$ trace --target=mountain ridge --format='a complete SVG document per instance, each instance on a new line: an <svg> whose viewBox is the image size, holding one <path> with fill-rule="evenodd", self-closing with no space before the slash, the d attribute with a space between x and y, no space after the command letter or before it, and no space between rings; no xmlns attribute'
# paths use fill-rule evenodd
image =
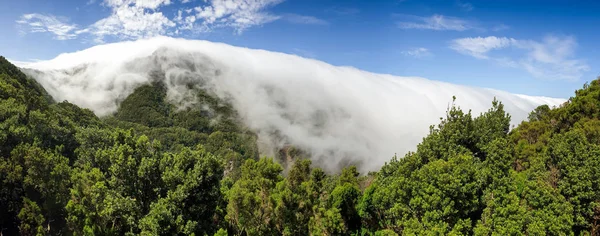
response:
<svg viewBox="0 0 600 236"><path fill-rule="evenodd" d="M137 87L123 101L116 115L100 118L91 111L66 102L47 101L43 92L37 93L34 82L5 61L0 72L0 230L3 234L80 235L84 234L125 235L143 234L148 235L356 235L451 234L475 235L508 234L597 235L600 229L600 159L600 79L587 84L559 107L539 106L529 113L527 120L510 130L511 117L502 102L494 99L490 108L477 117L452 103L437 126L429 126L429 133L417 146L416 150L400 158L394 156L376 172L360 173L356 165L349 165L336 173L329 174L319 167L325 164L306 158L304 149L289 146L279 150L278 160L258 156L258 136L237 122L206 122L219 114L236 118L236 109L201 89L192 88L197 103L207 106L190 106L182 109L169 102L164 81ZM25 99L27 92L36 95Z"/></svg>
<svg viewBox="0 0 600 236"><path fill-rule="evenodd" d="M292 145L308 151L312 159L330 165L327 169L337 169L338 163L348 160L366 163L360 167L362 171L376 170L394 153L402 154L412 151L427 131L427 126L438 122L437 118L443 116L454 95L460 96L456 104L466 109L472 109L474 114L483 113L495 97L504 103L507 110L513 117L512 126L527 118L527 113L542 104L557 105L564 103L563 99L523 96L495 90L475 88L417 78L375 74L352 68L334 66L319 61L286 54L231 46L219 43L159 37L150 39L96 46L90 49L68 54L62 54L53 60L34 63L27 66L38 71L27 72L35 78L58 100L68 100L82 107L91 109L101 117L114 113L120 103L138 87L158 80L163 81L167 89L167 98L171 103L183 105L193 103L194 94L189 94L190 88L201 89L231 104L238 113L242 122L259 136L262 153L272 156L287 145Z"/></svg>

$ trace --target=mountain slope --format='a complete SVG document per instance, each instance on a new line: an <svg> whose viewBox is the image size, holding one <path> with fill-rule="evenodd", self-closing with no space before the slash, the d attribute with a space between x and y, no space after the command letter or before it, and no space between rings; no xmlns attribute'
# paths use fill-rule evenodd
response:
<svg viewBox="0 0 600 236"><path fill-rule="evenodd" d="M482 116L475 118L456 107L450 109L445 120L431 131L414 153L410 153L401 159L394 159L383 167L371 186L364 193L359 211L372 230L390 229L403 234L428 234L434 232L440 234L512 235L517 234L562 235L597 235L600 231L600 186L598 181L600 177L600 123L599 118L600 96L600 80L593 80L560 107L552 109L545 105L539 107L530 113L528 120L508 133L509 121L502 104L494 103L492 109Z"/></svg>
<svg viewBox="0 0 600 236"><path fill-rule="evenodd" d="M241 114L226 100L194 86L199 81L187 81L185 100L193 103L180 103L170 100L167 80L158 79L135 88L128 96L122 98L115 114L100 119L90 111L67 102L55 103L47 100L42 89L8 63L3 63L0 72L1 97L0 102L0 229L2 234L95 235L123 235L140 234L163 235L393 235L416 234L512 235L521 234L550 235L597 235L599 231L600 201L600 82L596 80L577 91L575 96L559 107L552 109L543 104L528 114L529 120L510 130L511 118L502 102L493 99L491 108L477 117L452 103L439 125L430 127L429 133L415 149L402 158L393 158L378 171L361 175L356 166L349 166L334 174L328 174L308 159L293 158L306 153L301 149L287 147L281 150L282 158L291 156L292 163L285 169L271 158L257 158L259 139L239 122Z"/></svg>
<svg viewBox="0 0 600 236"><path fill-rule="evenodd" d="M539 105L546 104L550 107L561 104L565 100L512 94L500 91L456 85L412 77L403 77L370 73L347 67L337 67L318 61L287 54L242 48L212 42L159 37L150 39L96 46L79 52L62 54L51 60L29 64L27 73L38 80L56 100L68 100L82 107L91 109L100 116L109 115L117 111L119 104L138 87L158 82L165 86L166 101L178 107L198 106L195 94L200 90L231 105L243 123L258 135L261 153L272 156L289 144L305 150L310 157L329 170L338 170L343 163L361 163L360 170L377 170L395 153L403 154L412 150L428 132L427 126L439 122L438 118L443 116L453 96L458 96L456 103L465 109L471 109L476 116L485 111L494 97L503 102L515 125L526 119L529 112Z"/></svg>
<svg viewBox="0 0 600 236"><path fill-rule="evenodd" d="M129 120L133 115L109 117L101 120L89 110L80 108L67 102L56 103L48 100L45 90L7 61L0 57L0 203L0 232L4 235L23 235L44 234L55 235L91 233L95 234L118 235L133 233L165 234L190 233L202 234L214 232L223 222L221 212L223 200L220 181L236 181L239 177L242 163L247 159L258 159L255 137L252 133L244 133L243 129L231 121L236 115L224 113L229 109L219 107L212 115L228 115L216 123L203 122L201 111L193 109L179 110L160 99L165 96L159 85L138 89L123 102L123 110L146 118L147 123L137 120ZM163 108L163 119L145 114L153 105ZM147 90L153 91L158 98L154 100L148 99ZM172 123L156 127L165 119ZM162 214L170 214L173 219L165 219ZM150 106L136 106L146 103Z"/></svg>

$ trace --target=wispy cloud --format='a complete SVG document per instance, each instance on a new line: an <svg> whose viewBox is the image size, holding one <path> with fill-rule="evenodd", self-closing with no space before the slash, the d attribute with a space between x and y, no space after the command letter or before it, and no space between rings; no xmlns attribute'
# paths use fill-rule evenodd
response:
<svg viewBox="0 0 600 236"><path fill-rule="evenodd" d="M467 2L465 2L457 1L457 6L462 10L468 12L472 11L474 8L472 4Z"/></svg>
<svg viewBox="0 0 600 236"><path fill-rule="evenodd" d="M251 27L259 26L285 17L289 22L307 24L327 24L327 21L315 17L292 14L281 16L270 13L268 9L283 2L284 0L211 0L196 1L190 0L103 0L101 4L110 9L111 14L84 28L79 28L76 24L71 24L54 16L34 13L23 15L17 22L23 33L50 32L54 34L56 39L63 40L76 38L81 34L93 35L95 42L103 42L106 37L113 37L121 39L133 39L149 37L157 35L178 35L184 32L198 33L209 32L216 28L230 28L239 34ZM179 9L175 8L176 15L171 18L164 14L161 8L172 5L176 1L183 3L189 3ZM97 0L88 0L86 4L94 4Z"/></svg>
<svg viewBox="0 0 600 236"><path fill-rule="evenodd" d="M331 8L326 10L327 13L333 13L337 15L355 15L360 13L360 9L351 7L333 7Z"/></svg>
<svg viewBox="0 0 600 236"><path fill-rule="evenodd" d="M450 48L458 52L475 57L481 59L488 59L487 52L494 50L509 47L513 45L517 44L517 40L511 38L490 36L489 37L463 38L453 40L450 46Z"/></svg>
<svg viewBox="0 0 600 236"><path fill-rule="evenodd" d="M329 23L328 21L312 16L293 14L287 14L283 16L283 19L289 22L297 24L303 24L322 25L328 25Z"/></svg>
<svg viewBox="0 0 600 236"><path fill-rule="evenodd" d="M284 0L242 0L234 1L212 0L206 0L207 5L194 8L195 12L195 19L202 20L202 24L205 28L218 27L233 27L239 34L250 27L260 25L274 21L281 17L270 13L265 10L282 2Z"/></svg>
<svg viewBox="0 0 600 236"><path fill-rule="evenodd" d="M497 32L497 31L501 31L510 29L511 28L507 25L503 24L500 24L495 26L490 30Z"/></svg>
<svg viewBox="0 0 600 236"><path fill-rule="evenodd" d="M583 60L575 58L574 52L577 45L575 38L571 37L546 36L542 41L526 40L520 40L512 38L490 36L488 37L462 38L453 40L450 45L450 48L463 54L472 56L479 59L491 60L501 65L524 69L535 78L569 80L576 80L580 79L583 73L589 70L589 66ZM491 55L493 51L498 51L503 49L509 49L521 52L516 55L511 56L502 56L497 54Z"/></svg>
<svg viewBox="0 0 600 236"><path fill-rule="evenodd" d="M121 38L140 38L154 36L165 33L168 28L176 26L174 22L170 20L159 11L156 11L161 7L171 4L170 0L134 1L130 0L105 0L104 4L112 9L111 15L96 22L83 31L96 36L96 41L101 42L105 36L113 36Z"/></svg>
<svg viewBox="0 0 600 236"><path fill-rule="evenodd" d="M450 31L463 31L468 30L473 28L472 24L468 21L459 18L446 16L436 14L429 17L424 17L408 15L398 15L408 19L405 21L401 21L397 23L398 27L405 29L423 29L427 30Z"/></svg>
<svg viewBox="0 0 600 236"><path fill-rule="evenodd" d="M65 19L51 15L46 15L34 13L32 14L25 14L20 17L16 22L20 29L22 33L32 33L47 32L53 34L53 38L59 40L67 40L72 39L77 37L77 32L78 26L75 24L71 24Z"/></svg>
<svg viewBox="0 0 600 236"><path fill-rule="evenodd" d="M429 57L433 56L429 49L421 47L419 48L415 48L400 52L404 55L409 56L417 58L422 58Z"/></svg>

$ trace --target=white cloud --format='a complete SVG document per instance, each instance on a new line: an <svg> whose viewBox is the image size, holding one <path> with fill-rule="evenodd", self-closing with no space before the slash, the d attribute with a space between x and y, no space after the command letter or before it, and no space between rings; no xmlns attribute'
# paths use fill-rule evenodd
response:
<svg viewBox="0 0 600 236"><path fill-rule="evenodd" d="M29 33L47 32L54 34L54 39L61 40L65 40L72 39L77 37L76 31L78 28L76 24L70 24L65 20L52 15L46 15L34 13L32 14L26 14L22 15L18 21L15 22L21 27L22 33L27 33L26 31L31 32Z"/></svg>
<svg viewBox="0 0 600 236"><path fill-rule="evenodd" d="M112 9L111 15L96 22L88 28L88 32L96 36L98 41L102 41L105 36L115 36L121 38L142 38L165 34L168 28L176 26L176 24L165 16L160 12L156 10L163 6L171 4L171 0L145 0L141 1L127 0L105 0L104 4Z"/></svg>
<svg viewBox="0 0 600 236"><path fill-rule="evenodd" d="M510 29L511 28L507 25L503 24L500 24L492 28L492 31L501 31Z"/></svg>
<svg viewBox="0 0 600 236"><path fill-rule="evenodd" d="M127 5L134 5L141 8L146 8L150 9L155 10L161 6L164 5L166 6L171 4L171 0L104 0L104 4L110 7L117 7Z"/></svg>
<svg viewBox="0 0 600 236"><path fill-rule="evenodd" d="M279 16L274 15L266 11L267 8L272 7L284 1L282 0L209 0L205 0L208 4L204 6L199 6L195 8L196 14L196 18L203 21L203 26L207 28L216 27L231 27L235 29L237 33L241 33L249 27L261 25L279 19Z"/></svg>
<svg viewBox="0 0 600 236"><path fill-rule="evenodd" d="M175 17L174 21L177 23L178 27L177 32L179 32L179 30L190 30L194 29L194 25L197 19L195 15L191 14L190 16L190 14L193 9L184 9L182 10L178 10L177 16ZM187 13L185 17L182 14Z"/></svg>
<svg viewBox="0 0 600 236"><path fill-rule="evenodd" d="M421 48L415 48L405 51L402 52L403 55L409 56L417 58L421 58L428 57L434 55L428 50L430 49L419 47Z"/></svg>
<svg viewBox="0 0 600 236"><path fill-rule="evenodd" d="M110 15L95 22L87 27L80 29L76 24L70 24L51 15L35 14L25 14L17 22L19 26L26 26L28 30L22 30L23 33L50 32L54 34L56 39L62 40L75 38L82 34L92 35L97 43L104 42L105 38L110 36L122 39L134 39L145 38L160 35L177 35L186 31L194 33L208 32L214 28L225 27L233 28L236 33L241 33L248 28L261 25L282 18L267 11L267 9L280 3L285 0L205 0L201 1L181 0L182 3L199 2L197 6L190 6L176 9L176 14L171 18L162 13L162 8L180 0L103 0L102 5L110 9ZM326 21L310 16L290 15L288 20L298 23L311 24L327 24ZM94 4L96 0L88 0L87 4Z"/></svg>
<svg viewBox="0 0 600 236"><path fill-rule="evenodd" d="M26 61L15 60L8 58L5 59L9 61L13 64L18 67L26 67L33 63L39 62L42 60L36 59L30 59Z"/></svg>
<svg viewBox="0 0 600 236"><path fill-rule="evenodd" d="M582 73L589 70L589 66L581 60L573 58L575 49L577 44L573 37L569 37L561 38L552 36L548 36L541 42L535 42L533 41L525 43L525 47L531 48L526 57L521 63L526 69L530 73L537 77L544 78L554 78L570 80L578 80L582 75Z"/></svg>
<svg viewBox="0 0 600 236"><path fill-rule="evenodd" d="M410 16L406 16L414 21L403 21L397 23L398 27L405 29L418 29L437 30L442 31L446 30L459 31L465 31L474 27L467 21L459 18L454 17L450 17L436 14L430 17Z"/></svg>
<svg viewBox="0 0 600 236"><path fill-rule="evenodd" d="M512 38L490 36L488 37L464 38L456 39L451 42L450 48L464 54L472 56L479 59L488 59L505 66L520 68L525 70L533 76L537 78L569 80L576 80L580 79L583 73L589 70L589 67L583 60L574 58L574 53L577 43L573 37L567 37L547 36L542 41L526 40L519 40ZM494 56L489 55L492 51L510 48L522 52L512 57L494 55Z"/></svg>
<svg viewBox="0 0 600 236"><path fill-rule="evenodd" d="M484 59L488 59L487 53L492 50L508 47L512 44L516 43L516 40L511 38L490 36L484 38L480 37L474 38L462 38L453 40L451 44L450 48L464 54L470 55L477 58Z"/></svg>
<svg viewBox="0 0 600 236"><path fill-rule="evenodd" d="M89 108L99 115L107 115L115 111L119 102L139 86L157 78L163 78L167 88L167 99L178 104L190 97L189 86L193 84L229 102L238 113L241 121L257 134L261 155L271 155L286 145L292 145L306 151L313 162L326 169L336 170L343 161L362 162L361 169L365 171L378 169L396 153L401 156L408 151L413 151L416 146L429 131L429 126L439 121L438 117L444 116L449 102L453 95L458 95L457 105L476 114L486 111L494 97L501 100L512 117L512 124L517 124L526 118L530 111L541 104L560 105L564 100L511 94L506 92L462 86L420 78L375 74L349 67L338 67L316 60L309 60L287 54L229 46L221 43L158 37L157 38L103 45L72 53L62 54L53 60L30 64L29 67L40 71L26 70L58 101L68 100L82 107ZM149 76L147 71L153 71L157 76Z"/></svg>
<svg viewBox="0 0 600 236"><path fill-rule="evenodd" d="M292 23L299 24L303 24L322 25L327 25L330 23L322 19L312 16L301 15L295 14L285 14L283 18L287 21Z"/></svg>
<svg viewBox="0 0 600 236"><path fill-rule="evenodd" d="M473 10L474 8L472 4L471 3L458 1L457 4L461 9L462 10L468 12Z"/></svg>

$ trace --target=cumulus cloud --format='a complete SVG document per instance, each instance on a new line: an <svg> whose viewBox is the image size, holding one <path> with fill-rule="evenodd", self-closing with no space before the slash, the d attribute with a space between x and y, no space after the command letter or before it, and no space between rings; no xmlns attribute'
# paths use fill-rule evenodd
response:
<svg viewBox="0 0 600 236"><path fill-rule="evenodd" d="M77 31L78 27L76 24L70 24L64 19L51 15L47 15L41 14L34 13L30 14L25 14L21 16L19 20L16 21L21 28L23 34L29 32L31 33L46 32L53 34L54 39L61 40L66 40L76 38L78 33Z"/></svg>
<svg viewBox="0 0 600 236"><path fill-rule="evenodd" d="M190 15L193 9L184 9L182 10L178 10L177 16L174 19L178 26L177 31L176 29L176 34L179 34L180 31L189 30L193 30L195 29L200 32L205 32L209 30L206 27L202 28L195 27L195 23L197 19L195 15L192 14ZM188 15L184 17L184 14Z"/></svg>
<svg viewBox="0 0 600 236"><path fill-rule="evenodd" d="M358 163L362 171L378 169L396 153L401 156L415 147L429 131L429 125L436 124L445 112L454 94L458 97L457 104L478 114L487 110L495 96L504 103L515 124L526 118L530 111L541 104L558 105L565 100L511 94L500 91L462 86L413 77L403 77L371 73L348 67L336 67L323 62L288 54L241 48L213 42L156 37L149 39L96 46L79 52L62 54L52 60L28 64L25 71L39 81L56 100L67 100L83 107L89 108L99 115L108 115L116 110L119 102L139 86L157 79L163 80L167 84L169 97L176 100L186 96L185 87L195 81L196 86L230 102L240 115L244 123L258 134L261 152L267 156L285 145L293 145L309 152L314 162L327 169L335 170L345 163ZM543 49L535 54L540 57L544 57Z"/></svg>
<svg viewBox="0 0 600 236"><path fill-rule="evenodd" d="M280 3L285 0L213 0L195 1L197 5L186 4L184 8L176 9L176 14L170 18L162 12L163 8L172 5L175 0L105 0L100 4L110 9L109 15L84 28L79 28L74 24L69 24L55 16L39 14L25 14L17 21L18 25L28 27L22 33L50 32L54 34L56 39L63 40L75 38L83 34L92 35L97 43L102 43L106 37L114 37L120 39L133 39L146 38L161 35L178 35L187 31L194 33L208 32L215 28L230 27L237 33L241 33L249 28L271 22L282 17L271 13L267 9ZM326 21L311 16L289 15L287 19L295 23L314 24L326 24ZM182 3L189 3L194 2L189 0L183 0ZM96 0L87 2L92 5Z"/></svg>
<svg viewBox="0 0 600 236"><path fill-rule="evenodd" d="M300 24L321 25L328 25L329 23L328 21L312 16L303 15L295 14L287 14L282 17L287 21L296 24Z"/></svg>
<svg viewBox="0 0 600 236"><path fill-rule="evenodd" d="M526 40L520 40L512 38L489 36L487 37L463 38L456 39L451 42L450 48L458 52L480 59L488 59L505 66L515 67L523 69L536 78L570 80L578 80L589 67L583 60L574 58L574 52L577 45L576 40L572 37L567 37L547 36L542 41ZM490 55L492 51L498 51L504 49L514 49L521 53L513 58L505 56L494 55Z"/></svg>
<svg viewBox="0 0 600 236"><path fill-rule="evenodd" d="M111 15L96 22L86 29L87 32L95 36L97 41L101 42L107 36L113 36L124 39L132 38L134 39L154 36L164 34L168 28L175 26L175 23L170 20L160 12L156 11L159 7L171 4L171 0L146 0L142 1L128 0L105 0L104 3L106 6L111 8Z"/></svg>
<svg viewBox="0 0 600 236"><path fill-rule="evenodd" d="M405 29L423 29L427 30L448 31L463 31L468 30L473 28L472 24L465 20L458 18L435 14L429 17L424 17L408 15L399 15L409 19L409 21L402 21L397 23L398 27Z"/></svg>
<svg viewBox="0 0 600 236"><path fill-rule="evenodd" d="M203 20L204 27L223 27L225 26L234 28L239 34L250 27L264 24L279 19L279 17L264 10L268 8L283 2L283 0L239 0L235 1L231 0L207 0L208 4L204 6L199 6L194 9L196 13L195 18Z"/></svg>
<svg viewBox="0 0 600 236"><path fill-rule="evenodd" d="M428 57L434 55L428 50L430 49L419 47L421 48L414 48L409 50L403 51L402 52L403 55L411 56L412 57L419 58Z"/></svg>

